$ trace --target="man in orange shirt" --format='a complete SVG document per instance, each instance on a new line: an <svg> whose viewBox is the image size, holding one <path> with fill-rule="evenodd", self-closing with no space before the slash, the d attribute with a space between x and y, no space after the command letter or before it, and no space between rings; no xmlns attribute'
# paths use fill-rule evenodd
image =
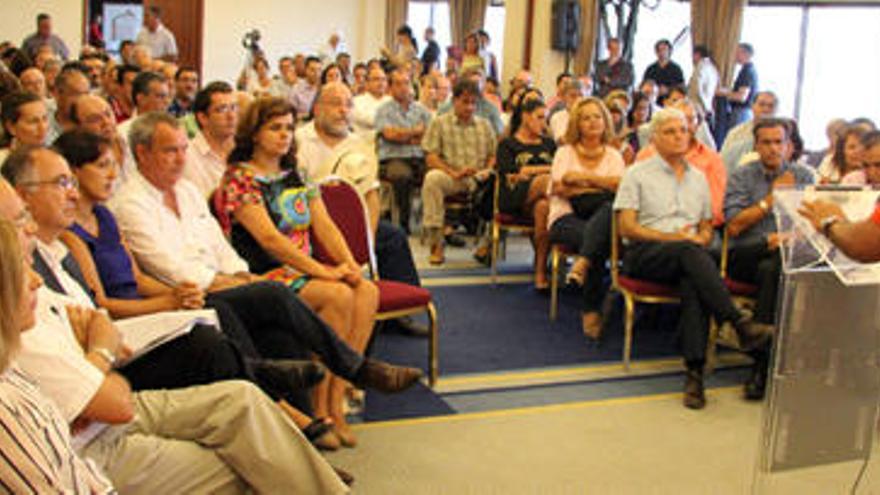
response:
<svg viewBox="0 0 880 495"><path fill-rule="evenodd" d="M685 156L685 161L705 174L708 183L711 199L711 206L713 217L712 223L714 228L720 227L724 222L723 206L727 180L727 174L721 156L696 138L696 132L701 122L702 116L696 109L692 102L686 99L678 102L672 106L685 114L690 135L690 146ZM642 161L652 157L656 154L656 150L652 144L642 148L637 155L636 161Z"/></svg>

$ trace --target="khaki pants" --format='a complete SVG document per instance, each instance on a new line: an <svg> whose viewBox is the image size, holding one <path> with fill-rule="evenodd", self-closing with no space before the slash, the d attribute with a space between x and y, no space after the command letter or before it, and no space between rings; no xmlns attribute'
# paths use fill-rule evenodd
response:
<svg viewBox="0 0 880 495"><path fill-rule="evenodd" d="M456 180L444 172L436 169L432 169L426 173L422 189L423 215L423 227L427 229L431 243L437 242L438 230L442 235L442 229L444 225L445 214L444 197L456 194L475 191L477 182L472 178Z"/></svg>
<svg viewBox="0 0 880 495"><path fill-rule="evenodd" d="M119 492L136 494L183 493L347 493L347 489L330 466L272 401L252 384L242 381L224 381L208 385L174 390L147 391L134 394L136 417L131 423L110 428L90 443L82 453L100 466Z"/></svg>

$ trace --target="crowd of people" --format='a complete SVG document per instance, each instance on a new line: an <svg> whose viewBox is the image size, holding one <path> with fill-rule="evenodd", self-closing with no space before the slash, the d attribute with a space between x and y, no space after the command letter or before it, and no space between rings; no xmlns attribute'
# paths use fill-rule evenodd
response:
<svg viewBox="0 0 880 495"><path fill-rule="evenodd" d="M419 380L421 370L387 364L364 355L375 326L379 292L358 265L323 202L317 184L333 176L352 184L366 208L380 278L420 285L407 236L417 228L430 247L429 263L444 264L446 244L460 244L457 227L471 216L492 221L498 212L534 227L534 288L548 289L547 256L554 243L575 253L566 281L582 290L582 330L587 339L601 339L608 264L615 223L626 244L620 269L629 276L676 288L682 302L678 328L686 369L684 405L704 408L703 378L710 320L731 324L755 364L744 389L747 399L762 399L779 287L781 237L772 219L773 189L814 183L879 184L880 135L868 119L830 122L828 150L806 155L795 120L776 117L777 96L758 87L749 44L740 44L737 57L742 67L733 88L721 88L706 47L693 48L695 70L687 87L666 39L655 44L657 58L633 92L634 72L614 38L592 75L559 74L554 94L545 98L526 70L516 73L504 98L486 33L474 32L441 70L438 47L429 29L421 58L411 29L398 29L398 43L381 57L354 64L335 33L322 53L282 56L274 77L268 60L257 52L234 86L222 80L201 84L196 68L175 65L176 48L155 8L145 18L146 34L122 45L118 61L90 45L75 60L51 30L51 16L40 14L37 33L17 47L7 42L0 51L0 114L5 138L0 185L0 419L2 484L12 490L99 492L240 491L345 492L352 475L331 467L316 450L357 446L345 407L357 387L397 393ZM198 322L189 332L134 359L113 322L122 318L204 308L215 311L217 323ZM729 275L757 287L753 315L735 306L716 263L724 230L730 238ZM401 331L424 336L425 328L404 317L391 323ZM485 263L492 254L484 241L473 255ZM467 215L452 215L451 203L464 204ZM316 241L328 257L314 257Z"/></svg>

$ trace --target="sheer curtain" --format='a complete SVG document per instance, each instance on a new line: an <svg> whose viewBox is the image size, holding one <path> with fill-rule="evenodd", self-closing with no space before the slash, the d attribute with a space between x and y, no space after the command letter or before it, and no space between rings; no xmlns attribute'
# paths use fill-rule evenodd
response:
<svg viewBox="0 0 880 495"><path fill-rule="evenodd" d="M747 0L691 0L691 25L693 45L704 45L708 47L721 76L721 84L726 85L731 85L735 63L735 52L740 39L744 12Z"/></svg>
<svg viewBox="0 0 880 495"><path fill-rule="evenodd" d="M452 43L463 48L465 37L470 33L483 27L487 8L490 0L449 0L450 22L451 26Z"/></svg>
<svg viewBox="0 0 880 495"><path fill-rule="evenodd" d="M408 9L409 0L387 0L386 22L385 29L385 45L393 54L396 47L396 30L407 23Z"/></svg>
<svg viewBox="0 0 880 495"><path fill-rule="evenodd" d="M581 16L580 21L581 31L580 44L575 52L573 68L575 74L580 75L588 75L591 73L597 38L599 31L599 0L580 0L581 8Z"/></svg>

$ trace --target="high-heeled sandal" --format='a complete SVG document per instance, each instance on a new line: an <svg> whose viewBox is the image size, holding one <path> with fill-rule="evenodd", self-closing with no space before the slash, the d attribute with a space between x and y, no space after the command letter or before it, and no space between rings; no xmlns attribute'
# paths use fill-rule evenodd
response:
<svg viewBox="0 0 880 495"><path fill-rule="evenodd" d="M348 425L343 427L337 423L334 427L335 436L338 438L342 446L349 448L354 448L357 444L357 439L353 433Z"/></svg>

